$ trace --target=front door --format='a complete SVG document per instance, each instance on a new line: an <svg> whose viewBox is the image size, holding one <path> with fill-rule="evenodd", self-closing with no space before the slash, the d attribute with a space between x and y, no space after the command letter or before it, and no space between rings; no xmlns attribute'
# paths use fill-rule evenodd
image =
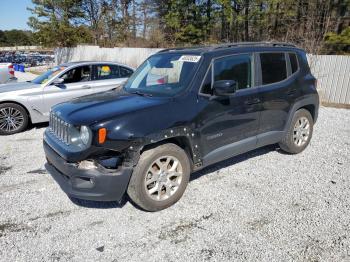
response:
<svg viewBox="0 0 350 262"><path fill-rule="evenodd" d="M78 66L62 74L62 75L58 77L64 79L63 83L56 85L52 84L45 87L43 92L44 110L43 114L48 116L51 107L57 104L71 100L71 99L91 94L92 93L91 78L91 66Z"/></svg>
<svg viewBox="0 0 350 262"><path fill-rule="evenodd" d="M258 130L261 105L258 89L254 87L254 60L252 54L241 54L239 55L233 55L215 59L211 67L207 73L206 78L203 84L199 98L199 103L202 109L196 122L201 138L201 153L204 157L205 164L210 164L224 159L242 152L242 149L251 149L255 147L256 143L256 137ZM214 82L221 80L234 80L236 83L236 91L226 96L216 96L212 87Z"/></svg>

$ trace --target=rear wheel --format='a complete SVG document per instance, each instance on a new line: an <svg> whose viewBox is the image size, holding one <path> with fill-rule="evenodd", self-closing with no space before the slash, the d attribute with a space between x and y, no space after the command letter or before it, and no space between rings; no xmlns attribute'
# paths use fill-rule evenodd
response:
<svg viewBox="0 0 350 262"><path fill-rule="evenodd" d="M313 119L309 111L303 109L299 109L301 110L296 111L294 115L290 126L284 138L279 144L282 150L292 154L296 154L302 152L308 145L311 139L313 131Z"/></svg>
<svg viewBox="0 0 350 262"><path fill-rule="evenodd" d="M17 133L22 131L26 129L28 125L29 119L28 115L25 109L21 106L17 104L9 103L3 103L5 104L0 104L0 135L9 135Z"/></svg>
<svg viewBox="0 0 350 262"><path fill-rule="evenodd" d="M153 149L143 152L137 165L134 169L128 188L128 195L135 204L145 210L150 211L156 211L164 209L174 204L180 199L184 192L188 183L190 174L190 163L186 153L181 148L174 144L164 144Z"/></svg>

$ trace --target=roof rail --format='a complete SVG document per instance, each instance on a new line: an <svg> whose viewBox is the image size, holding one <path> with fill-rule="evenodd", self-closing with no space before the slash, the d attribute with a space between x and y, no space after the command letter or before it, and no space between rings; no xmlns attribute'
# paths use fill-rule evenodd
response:
<svg viewBox="0 0 350 262"><path fill-rule="evenodd" d="M235 43L228 43L210 46L204 46L184 47L179 47L169 48L163 49L158 52L159 53L170 51L186 50L203 49L210 50L214 50L222 48L238 47L253 46L275 46L292 47L296 47L294 44L282 42L237 42Z"/></svg>
<svg viewBox="0 0 350 262"><path fill-rule="evenodd" d="M195 49L206 48L209 46L195 46L191 47L182 47L166 48L161 50L157 53L160 53L168 51L174 51L188 49Z"/></svg>
<svg viewBox="0 0 350 262"><path fill-rule="evenodd" d="M222 44L215 46L213 46L213 50L221 48L237 47L242 46L277 46L292 47L296 47L294 44L282 42L239 42L235 43L232 43Z"/></svg>

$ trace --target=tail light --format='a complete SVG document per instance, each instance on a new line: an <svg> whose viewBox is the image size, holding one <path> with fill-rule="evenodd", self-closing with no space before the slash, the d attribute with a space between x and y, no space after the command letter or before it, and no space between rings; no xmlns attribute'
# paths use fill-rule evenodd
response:
<svg viewBox="0 0 350 262"><path fill-rule="evenodd" d="M8 67L9 73L13 78L14 76L14 66L13 65L9 65Z"/></svg>

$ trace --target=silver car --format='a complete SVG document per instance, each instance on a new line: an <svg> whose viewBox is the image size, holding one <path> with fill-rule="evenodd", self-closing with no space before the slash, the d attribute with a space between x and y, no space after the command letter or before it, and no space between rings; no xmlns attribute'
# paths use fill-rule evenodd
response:
<svg viewBox="0 0 350 262"><path fill-rule="evenodd" d="M67 101L77 97L105 91L112 89L123 83L134 71L134 69L125 65L111 62L72 62L70 63L62 64L54 67L31 81L27 82L7 84L0 85L0 135L7 135L20 132L27 128L29 123L33 123L47 122L49 119L49 113L50 109L53 105Z"/></svg>

